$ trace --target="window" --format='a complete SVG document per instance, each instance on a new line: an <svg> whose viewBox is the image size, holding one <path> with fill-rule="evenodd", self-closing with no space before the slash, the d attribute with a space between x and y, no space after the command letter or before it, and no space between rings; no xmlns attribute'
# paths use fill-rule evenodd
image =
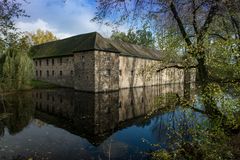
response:
<svg viewBox="0 0 240 160"><path fill-rule="evenodd" d="M40 78L42 75L42 71L40 69Z"/></svg>
<svg viewBox="0 0 240 160"><path fill-rule="evenodd" d="M70 74L73 75L73 70L71 70Z"/></svg>
<svg viewBox="0 0 240 160"><path fill-rule="evenodd" d="M132 69L131 74L133 77L134 72Z"/></svg>
<svg viewBox="0 0 240 160"><path fill-rule="evenodd" d="M48 67L49 64L49 60L47 58L46 60L46 64Z"/></svg>
<svg viewBox="0 0 240 160"><path fill-rule="evenodd" d="M132 98L131 101L131 105L135 104L134 103Z"/></svg>
<svg viewBox="0 0 240 160"><path fill-rule="evenodd" d="M48 92L47 94L47 99L48 101L50 96Z"/></svg>
<svg viewBox="0 0 240 160"><path fill-rule="evenodd" d="M119 75L122 76L122 70L119 70Z"/></svg>
<svg viewBox="0 0 240 160"><path fill-rule="evenodd" d="M36 77L38 77L38 71L36 69Z"/></svg>
<svg viewBox="0 0 240 160"><path fill-rule="evenodd" d="M54 70L52 70L52 76L54 76Z"/></svg>
<svg viewBox="0 0 240 160"><path fill-rule="evenodd" d="M62 76L62 71L60 71L60 76Z"/></svg>
<svg viewBox="0 0 240 160"><path fill-rule="evenodd" d="M62 58L60 58L60 65L62 65Z"/></svg>
<svg viewBox="0 0 240 160"><path fill-rule="evenodd" d="M54 65L54 59L52 59L52 65Z"/></svg>
<svg viewBox="0 0 240 160"><path fill-rule="evenodd" d="M39 60L39 64L41 67L41 60Z"/></svg>
<svg viewBox="0 0 240 160"><path fill-rule="evenodd" d="M36 67L38 65L37 61L36 59L35 63Z"/></svg>
<svg viewBox="0 0 240 160"><path fill-rule="evenodd" d="M85 58L86 57L82 56L82 62L85 62Z"/></svg>
<svg viewBox="0 0 240 160"><path fill-rule="evenodd" d="M109 68L107 71L107 75L110 76L111 72L111 70Z"/></svg>
<svg viewBox="0 0 240 160"><path fill-rule="evenodd" d="M49 77L49 71L47 69L47 77Z"/></svg>

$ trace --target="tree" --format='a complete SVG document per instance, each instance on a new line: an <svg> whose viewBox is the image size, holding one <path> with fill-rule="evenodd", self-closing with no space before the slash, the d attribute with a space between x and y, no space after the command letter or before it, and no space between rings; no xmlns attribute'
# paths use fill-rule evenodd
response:
<svg viewBox="0 0 240 160"><path fill-rule="evenodd" d="M29 45L26 41L26 37L22 37L15 41L6 49L5 58L3 65L2 77L2 83L5 85L0 88L3 89L22 89L27 86L30 86L30 82L33 77L33 63L32 59L28 56Z"/></svg>
<svg viewBox="0 0 240 160"><path fill-rule="evenodd" d="M26 38L20 33L18 31L15 25L15 20L20 17L27 16L25 12L22 8L22 3L18 0L1 0L0 3L0 68L1 66L0 73L1 71L0 78L0 87L1 91L5 89L9 92L9 89L21 89L24 85L28 84L32 77L33 72L32 67L33 69L32 60L28 56L29 44L26 43ZM24 0L21 2L25 2Z"/></svg>
<svg viewBox="0 0 240 160"><path fill-rule="evenodd" d="M116 39L119 40L129 43L140 45L144 46L148 48L154 48L155 44L155 38L153 36L151 31L149 31L149 26L146 24L144 24L142 29L135 31L133 29L129 29L127 33L115 31L111 36L111 39L116 40Z"/></svg>
<svg viewBox="0 0 240 160"><path fill-rule="evenodd" d="M17 18L21 17L25 17L27 16L25 12L26 11L22 9L22 3L16 0L1 0L0 3L0 40L1 46L6 45L7 41L7 38L10 33L13 34L16 30L15 24L14 21Z"/></svg>
<svg viewBox="0 0 240 160"><path fill-rule="evenodd" d="M233 1L227 0L158 0L141 0L127 1L123 0L119 1L107 0L99 0L95 19L94 20L102 23L107 19L111 22L119 25L130 21L134 21L138 24L145 20L150 23L152 28L154 28L156 33L160 33L163 28L167 30L174 28L181 37L181 41L185 43L186 53L190 55L195 58L198 62L198 71L199 79L204 82L208 80L208 73L206 65L206 55L211 48L206 48L205 43L208 40L213 37L218 38L222 38L222 36L214 31L212 25L220 18L227 20L230 17L224 15L233 15L235 16L230 16L232 24L228 24L231 29L235 28L235 31L238 32L239 26L239 21L235 20L237 19L235 15L239 15L239 8L234 5L236 4L240 5L239 0L234 0L235 3L230 3ZM224 31L226 29L223 27L218 27L218 30ZM231 37L231 32L229 36Z"/></svg>
<svg viewBox="0 0 240 160"><path fill-rule="evenodd" d="M37 33L27 33L27 36L29 36L30 42L32 45L36 45L44 43L53 41L57 40L57 38L52 32L48 31L44 31L40 29L39 29L35 32Z"/></svg>

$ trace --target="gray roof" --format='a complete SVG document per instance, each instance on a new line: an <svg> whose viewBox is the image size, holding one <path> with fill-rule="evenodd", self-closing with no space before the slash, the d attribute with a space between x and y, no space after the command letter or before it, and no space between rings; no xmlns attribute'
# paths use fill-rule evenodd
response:
<svg viewBox="0 0 240 160"><path fill-rule="evenodd" d="M31 48L31 52L33 56L33 58L40 58L55 57L73 55L74 52L82 52L92 50L96 50L112 52L119 53L120 55L148 59L160 60L160 51L153 49L146 48L138 45L135 45L124 42L117 40L112 41L114 40L107 39L103 37L98 33L97 32L93 32L91 33L83 34L56 41L46 43L34 46Z"/></svg>

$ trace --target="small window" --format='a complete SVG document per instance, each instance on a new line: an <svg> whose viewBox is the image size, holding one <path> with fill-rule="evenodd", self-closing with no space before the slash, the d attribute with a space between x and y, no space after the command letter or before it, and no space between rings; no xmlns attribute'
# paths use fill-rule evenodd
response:
<svg viewBox="0 0 240 160"><path fill-rule="evenodd" d="M48 67L49 64L49 60L47 58L46 60L46 64Z"/></svg>
<svg viewBox="0 0 240 160"><path fill-rule="evenodd" d="M119 70L119 75L122 76L122 70Z"/></svg>
<svg viewBox="0 0 240 160"><path fill-rule="evenodd" d="M131 73L132 77L134 75L134 71L132 69Z"/></svg>
<svg viewBox="0 0 240 160"><path fill-rule="evenodd" d="M62 76L62 71L60 71L60 76Z"/></svg>
<svg viewBox="0 0 240 160"><path fill-rule="evenodd" d="M85 62L85 58L86 57L82 56L82 62Z"/></svg>
<svg viewBox="0 0 240 160"><path fill-rule="evenodd" d="M60 58L60 65L62 65L62 58Z"/></svg>
<svg viewBox="0 0 240 160"><path fill-rule="evenodd" d="M49 77L49 71L47 69L47 77Z"/></svg>
<svg viewBox="0 0 240 160"><path fill-rule="evenodd" d="M132 98L131 101L131 105L135 104L134 103Z"/></svg>
<svg viewBox="0 0 240 160"><path fill-rule="evenodd" d="M41 60L39 60L39 64L41 67Z"/></svg>
<svg viewBox="0 0 240 160"><path fill-rule="evenodd" d="M42 71L40 69L40 78L42 75Z"/></svg>
<svg viewBox="0 0 240 160"><path fill-rule="evenodd" d="M35 62L36 67L38 64L37 59Z"/></svg>
<svg viewBox="0 0 240 160"><path fill-rule="evenodd" d="M110 76L111 72L111 70L109 68L107 71L107 75Z"/></svg>
<svg viewBox="0 0 240 160"><path fill-rule="evenodd" d="M52 59L52 65L54 65L54 59Z"/></svg>
<svg viewBox="0 0 240 160"><path fill-rule="evenodd" d="M70 74L73 75L73 70L71 70Z"/></svg>
<svg viewBox="0 0 240 160"><path fill-rule="evenodd" d="M42 99L42 93L40 93L39 96L40 99Z"/></svg>
<svg viewBox="0 0 240 160"><path fill-rule="evenodd" d="M36 69L36 75L38 78L38 71Z"/></svg>
<svg viewBox="0 0 240 160"><path fill-rule="evenodd" d="M54 76L54 70L52 70L52 76Z"/></svg>
<svg viewBox="0 0 240 160"><path fill-rule="evenodd" d="M52 98L53 103L55 99L53 95Z"/></svg>

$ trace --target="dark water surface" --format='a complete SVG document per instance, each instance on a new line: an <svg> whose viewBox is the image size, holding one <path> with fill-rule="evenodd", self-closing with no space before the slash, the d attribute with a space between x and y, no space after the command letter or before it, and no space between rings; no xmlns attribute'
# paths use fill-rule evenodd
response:
<svg viewBox="0 0 240 160"><path fill-rule="evenodd" d="M96 94L79 92L68 89L60 89L38 90L29 91L3 97L3 102L0 107L0 112L7 115L0 118L0 159L19 159L23 158L65 160L94 159L148 159L148 152L161 148L167 148L172 144L170 135L169 128L173 128L178 131L178 126L185 125L185 133L183 138L187 139L192 137L187 133L193 122L188 119L189 116L200 121L206 118L199 113L195 112L190 109L180 107L171 97L184 97L188 99L196 99L196 93L195 85L173 84L175 85L164 85L156 87L149 87L123 90L116 92ZM153 146L158 143L161 146Z"/></svg>

